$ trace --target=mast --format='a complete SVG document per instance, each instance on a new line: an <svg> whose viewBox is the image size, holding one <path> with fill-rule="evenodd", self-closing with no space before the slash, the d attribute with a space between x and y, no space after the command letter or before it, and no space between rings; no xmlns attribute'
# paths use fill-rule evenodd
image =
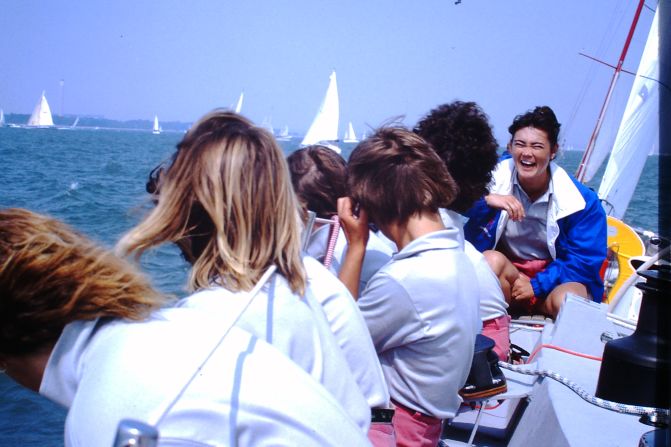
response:
<svg viewBox="0 0 671 447"><path fill-rule="evenodd" d="M611 80L609 88L606 97L602 106L594 129L584 153L576 173L576 177L578 181L583 182L585 178L585 170L594 149L598 135L602 126L603 120L624 62L642 9L644 5L644 0L639 0L638 5L623 48L619 59Z"/></svg>

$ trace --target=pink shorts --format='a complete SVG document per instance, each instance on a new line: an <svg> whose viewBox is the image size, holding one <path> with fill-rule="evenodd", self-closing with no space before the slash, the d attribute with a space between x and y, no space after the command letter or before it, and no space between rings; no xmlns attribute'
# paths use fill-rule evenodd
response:
<svg viewBox="0 0 671 447"><path fill-rule="evenodd" d="M396 445L400 447L436 447L440 439L442 428L442 420L408 408L394 401L395 413L393 417L393 424L396 437Z"/></svg>
<svg viewBox="0 0 671 447"><path fill-rule="evenodd" d="M489 320L483 322L482 334L494 340L495 343L494 350L500 360L507 361L510 348L509 327L511 317L507 314L506 314L499 317Z"/></svg>
<svg viewBox="0 0 671 447"><path fill-rule="evenodd" d="M372 422L368 434L368 439L374 447L393 447L397 446L393 423L381 422Z"/></svg>
<svg viewBox="0 0 671 447"><path fill-rule="evenodd" d="M518 271L526 276L530 279L534 278L536 274L544 270L552 261L552 259L532 259L534 260L515 261L511 261L514 266L518 269ZM528 310L531 311L534 306L541 300L534 296L528 302Z"/></svg>

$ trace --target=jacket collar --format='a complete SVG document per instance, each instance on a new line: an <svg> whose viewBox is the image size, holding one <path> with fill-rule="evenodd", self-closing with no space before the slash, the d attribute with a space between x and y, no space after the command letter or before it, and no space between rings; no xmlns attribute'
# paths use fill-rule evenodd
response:
<svg viewBox="0 0 671 447"><path fill-rule="evenodd" d="M567 172L554 162L550 162L550 167L553 186L553 192L551 200L553 207L553 213L557 220L581 210L585 208L586 203L580 192ZM492 186L489 192L499 194L512 194L514 167L514 161L512 158L501 161L496 167L493 173L492 180Z"/></svg>

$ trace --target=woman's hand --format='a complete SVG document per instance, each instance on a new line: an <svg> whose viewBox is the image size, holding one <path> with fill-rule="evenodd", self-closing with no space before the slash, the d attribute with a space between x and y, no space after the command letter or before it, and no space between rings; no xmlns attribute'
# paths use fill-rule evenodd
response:
<svg viewBox="0 0 671 447"><path fill-rule="evenodd" d="M354 205L352 199L348 197L343 197L338 199L337 206L339 220L348 242L349 247L365 247L367 243L369 235L368 220L365 210L360 209L357 216L354 212Z"/></svg>
<svg viewBox="0 0 671 447"><path fill-rule="evenodd" d="M348 242L348 246L338 274L339 279L342 281L356 300L359 296L359 284L364 256L369 235L368 221L366 212L363 209L359 210L358 216L354 214L354 208L352 199L348 197L338 199L337 203L338 215L340 223Z"/></svg>
<svg viewBox="0 0 671 447"><path fill-rule="evenodd" d="M493 208L499 209L507 212L510 217L513 221L521 221L525 216L524 207L517 198L512 195L488 194L485 198L487 205Z"/></svg>
<svg viewBox="0 0 671 447"><path fill-rule="evenodd" d="M513 284L511 292L511 299L518 301L522 301L529 300L535 296L533 288L528 277L524 274L520 274L516 281Z"/></svg>

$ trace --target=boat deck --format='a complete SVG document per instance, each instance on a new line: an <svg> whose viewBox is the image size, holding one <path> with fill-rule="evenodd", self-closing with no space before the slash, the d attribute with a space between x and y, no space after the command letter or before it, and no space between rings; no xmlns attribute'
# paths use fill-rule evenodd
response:
<svg viewBox="0 0 671 447"><path fill-rule="evenodd" d="M654 429L639 422L638 416L617 413L594 405L584 400L563 384L549 378L539 378L504 370L508 383L508 392L495 398L507 400L493 410L484 410L479 429L474 441L476 446L603 446L637 446L642 435ZM602 356L604 344L601 340L602 333L607 332L619 336L629 335L631 330L616 325L606 318L607 305L597 304L575 296L569 296L554 324L547 324L540 334L526 331L511 332L511 340L531 352L538 342L549 344L598 357ZM590 394L595 394L601 362L568 354L554 349L543 348L535 358L528 368L551 370L573 381ZM445 429L443 435L447 444L451 446L466 445L477 412L473 410L459 414Z"/></svg>

